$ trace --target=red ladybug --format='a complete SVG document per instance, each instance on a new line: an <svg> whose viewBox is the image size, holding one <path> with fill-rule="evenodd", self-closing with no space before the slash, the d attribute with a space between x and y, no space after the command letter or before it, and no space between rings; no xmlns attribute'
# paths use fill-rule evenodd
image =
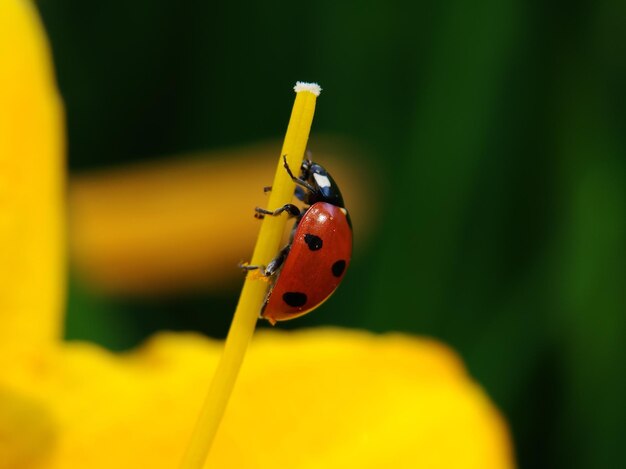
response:
<svg viewBox="0 0 626 469"><path fill-rule="evenodd" d="M277 322L292 319L303 315L321 305L334 291L341 281L350 262L352 247L352 229L350 217L344 206L342 195L335 181L323 167L307 159L302 163L300 176L295 178L283 156L285 168L292 179L297 184L295 196L310 207L301 211L296 205L288 204L274 211L256 208L256 217L261 218L266 215L278 216L285 211L297 219L291 234L290 241L268 265L262 273L266 276L274 278L260 315L273 325ZM245 266L246 271L260 266Z"/></svg>

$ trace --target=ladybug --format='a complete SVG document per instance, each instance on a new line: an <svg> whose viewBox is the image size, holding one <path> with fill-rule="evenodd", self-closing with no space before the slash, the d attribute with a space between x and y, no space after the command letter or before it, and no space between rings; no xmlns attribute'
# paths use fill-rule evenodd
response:
<svg viewBox="0 0 626 469"><path fill-rule="evenodd" d="M272 282L260 314L273 325L278 321L288 320L304 315L322 304L335 290L341 281L350 263L352 248L352 227L350 217L344 205L343 198L337 184L325 168L307 158L302 164L299 177L294 176L283 155L284 167L296 185L295 196L308 206L302 210L290 203L273 211L257 207L255 216L260 219L267 215L277 216L285 212L296 218L289 242L263 270L263 275L271 278ZM258 269L263 267L247 265L243 269L248 270Z"/></svg>

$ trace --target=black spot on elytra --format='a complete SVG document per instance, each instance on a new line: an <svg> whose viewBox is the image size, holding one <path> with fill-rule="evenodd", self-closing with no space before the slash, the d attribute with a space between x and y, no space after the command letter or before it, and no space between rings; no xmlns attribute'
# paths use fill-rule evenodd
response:
<svg viewBox="0 0 626 469"><path fill-rule="evenodd" d="M305 242L308 246L311 251L316 251L322 248L323 244L323 240L319 237L315 235L311 234L305 234L304 239Z"/></svg>
<svg viewBox="0 0 626 469"><path fill-rule="evenodd" d="M340 277L343 273L345 269L346 265L346 261L344 260L339 260L334 263L331 268L332 272L335 277Z"/></svg>
<svg viewBox="0 0 626 469"><path fill-rule="evenodd" d="M307 301L307 295L301 292L285 292L282 297L284 302L288 305L292 307L300 307L305 305Z"/></svg>

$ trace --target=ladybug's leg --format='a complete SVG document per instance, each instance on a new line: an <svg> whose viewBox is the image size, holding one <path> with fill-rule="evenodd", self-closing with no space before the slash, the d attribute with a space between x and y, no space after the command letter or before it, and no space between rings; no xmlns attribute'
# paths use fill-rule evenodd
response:
<svg viewBox="0 0 626 469"><path fill-rule="evenodd" d="M263 188L263 192L266 193L271 192L272 188L272 186L266 186Z"/></svg>
<svg viewBox="0 0 626 469"><path fill-rule="evenodd" d="M277 256L268 263L267 267L260 265L252 265L244 263L243 262L238 264L239 268L245 271L260 270L262 271L262 275L266 277L270 277L274 275L279 269L282 265L291 247L291 244L288 244L280 250Z"/></svg>
<svg viewBox="0 0 626 469"><path fill-rule="evenodd" d="M238 265L239 268L245 271L250 271L259 269L264 270L265 268L264 266L260 265L252 265L242 262L241 261Z"/></svg>
<svg viewBox="0 0 626 469"><path fill-rule="evenodd" d="M271 276L275 274L279 269L282 265L290 250L292 244L288 244L280 250L277 256L269 263L265 269L264 274L266 276Z"/></svg>
<svg viewBox="0 0 626 469"><path fill-rule="evenodd" d="M287 204L275 210L268 210L258 207L255 208L255 217L263 219L265 215L277 216L286 211L288 212L290 216L300 216L300 209L293 204Z"/></svg>

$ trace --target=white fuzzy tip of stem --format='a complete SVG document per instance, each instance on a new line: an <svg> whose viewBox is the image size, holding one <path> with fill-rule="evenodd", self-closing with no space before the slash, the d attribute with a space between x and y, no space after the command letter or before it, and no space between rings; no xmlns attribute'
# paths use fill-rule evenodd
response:
<svg viewBox="0 0 626 469"><path fill-rule="evenodd" d="M322 90L320 86L316 83L312 83L300 82L298 81L294 87L294 91L297 93L305 91L310 92L316 96L319 96Z"/></svg>

